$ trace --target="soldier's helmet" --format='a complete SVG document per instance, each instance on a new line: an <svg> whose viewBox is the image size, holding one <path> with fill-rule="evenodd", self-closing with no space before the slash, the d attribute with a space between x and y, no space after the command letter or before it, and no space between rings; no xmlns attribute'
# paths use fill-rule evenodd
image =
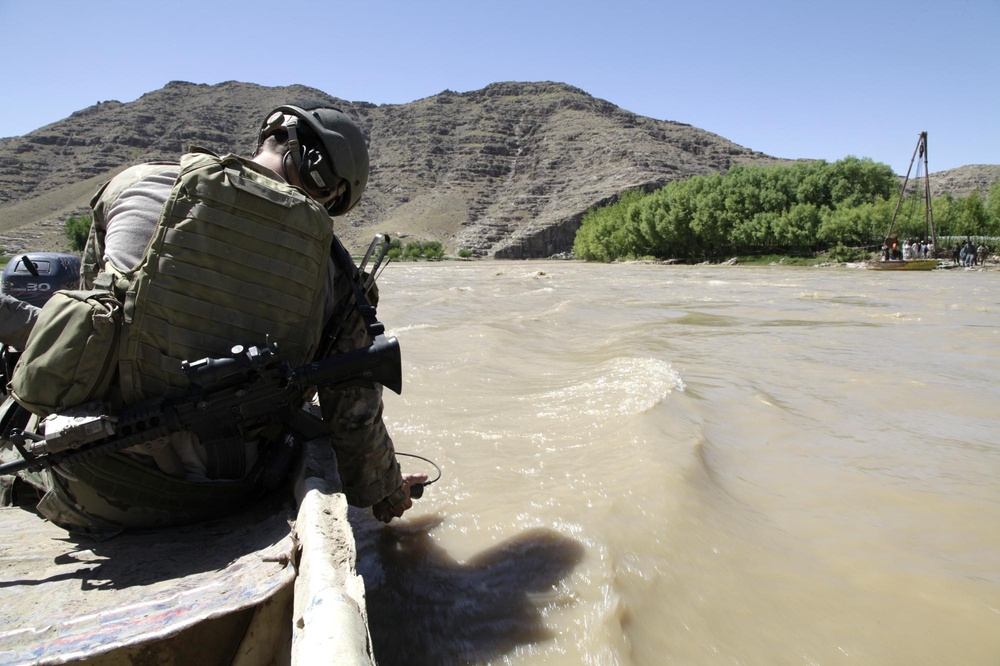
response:
<svg viewBox="0 0 1000 666"><path fill-rule="evenodd" d="M344 193L324 205L332 216L343 215L357 205L367 185L369 173L369 155L364 135L360 127L343 111L323 102L298 102L278 107L269 112L261 126L258 137L258 146L269 136L280 131L287 132L289 151L303 184L325 195L336 192L343 182Z"/></svg>

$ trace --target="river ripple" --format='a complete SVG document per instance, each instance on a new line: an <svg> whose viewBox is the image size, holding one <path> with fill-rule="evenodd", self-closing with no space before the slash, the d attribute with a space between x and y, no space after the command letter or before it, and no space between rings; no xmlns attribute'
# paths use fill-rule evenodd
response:
<svg viewBox="0 0 1000 666"><path fill-rule="evenodd" d="M445 472L403 520L386 527L353 513L379 664L1000 664L1000 284L1000 273L957 270L905 275L848 269L715 267L485 261L464 263L391 265L382 277L380 317L400 340L404 362L404 394L387 394L385 414L398 450L432 457ZM417 460L400 458L405 471L427 469Z"/></svg>

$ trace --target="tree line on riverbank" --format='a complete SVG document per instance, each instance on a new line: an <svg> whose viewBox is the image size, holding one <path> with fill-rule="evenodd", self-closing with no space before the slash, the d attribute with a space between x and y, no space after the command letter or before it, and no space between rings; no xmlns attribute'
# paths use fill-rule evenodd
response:
<svg viewBox="0 0 1000 666"><path fill-rule="evenodd" d="M881 247L900 196L900 181L888 165L865 158L848 157L833 163L811 160L784 166L735 165L726 173L674 181L651 193L635 190L624 193L615 204L587 211L572 246L576 257L589 260L608 261L648 258L701 261L738 256L774 254L803 256L832 251L834 261L858 260ZM938 236L984 237L1000 235L1000 182L992 187L987 197L976 190L964 198L946 194L932 198L933 225ZM893 233L900 238L928 239L922 182L920 178L913 193L906 193L900 207Z"/></svg>

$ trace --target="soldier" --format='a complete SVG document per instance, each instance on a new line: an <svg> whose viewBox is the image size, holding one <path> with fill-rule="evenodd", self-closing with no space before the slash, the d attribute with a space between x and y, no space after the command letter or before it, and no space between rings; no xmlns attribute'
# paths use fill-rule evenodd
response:
<svg viewBox="0 0 1000 666"><path fill-rule="evenodd" d="M103 186L91 202L95 216L83 262L82 285L107 287L121 298L128 318L117 366L117 379L106 397L120 406L155 397L177 397L190 387L180 368L181 361L226 354L233 344L276 341L285 359L295 366L371 344L359 300L357 268L333 234L331 217L345 214L359 202L368 180L368 153L362 130L342 111L320 102L301 102L277 107L263 119L252 159L194 149L177 164L145 164L129 168ZM136 447L44 473L23 475L44 494L37 509L53 522L73 531L101 533L190 522L234 511L258 492L274 432L226 445L205 447L198 433L185 431ZM381 386L319 391L319 406L328 425L347 502L372 509L375 517L387 523L411 507L410 485L426 482L426 475L402 475L382 419ZM23 341L36 313L20 306L4 312L11 341Z"/></svg>

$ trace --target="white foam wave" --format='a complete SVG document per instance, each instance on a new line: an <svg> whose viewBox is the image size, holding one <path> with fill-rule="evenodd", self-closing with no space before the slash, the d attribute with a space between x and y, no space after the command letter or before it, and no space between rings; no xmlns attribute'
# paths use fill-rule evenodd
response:
<svg viewBox="0 0 1000 666"><path fill-rule="evenodd" d="M389 331L389 335L394 335L398 336L399 334L411 331L424 330L428 330L438 328L434 325L430 324L415 324L413 325L403 326L396 328L394 328Z"/></svg>
<svg viewBox="0 0 1000 666"><path fill-rule="evenodd" d="M539 394L522 396L519 400L535 402L543 408L537 416L560 419L575 418L581 415L619 417L644 413L666 398L674 390L683 391L685 386L680 375L669 363L653 358L618 357L602 364L581 381Z"/></svg>

